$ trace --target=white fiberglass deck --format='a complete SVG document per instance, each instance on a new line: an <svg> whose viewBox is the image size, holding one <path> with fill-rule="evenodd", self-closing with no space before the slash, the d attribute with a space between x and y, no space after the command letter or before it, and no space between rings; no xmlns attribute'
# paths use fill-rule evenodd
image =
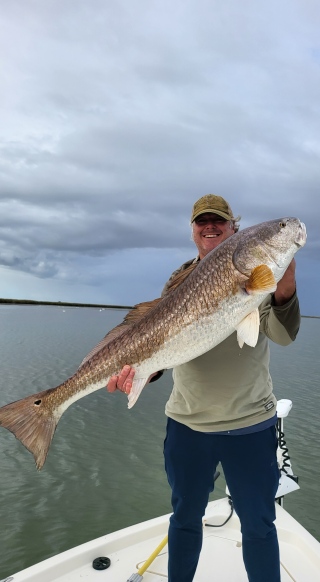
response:
<svg viewBox="0 0 320 582"><path fill-rule="evenodd" d="M167 534L169 514L107 535L77 547L7 578L9 582L126 582L142 565ZM208 580L219 580L219 582L248 582L242 561L241 538L238 518L234 513L231 520L222 528L211 528L204 526L204 542L200 560L194 582L208 582ZM282 582L315 582L320 579L320 544L281 507L277 505L277 526L280 544ZM167 578L167 545L142 576L144 582L165 582ZM219 524L224 522L230 513L230 507L227 499L223 499L209 503L204 522ZM111 561L110 568L98 572L92 568L93 559L101 556L108 557Z"/></svg>

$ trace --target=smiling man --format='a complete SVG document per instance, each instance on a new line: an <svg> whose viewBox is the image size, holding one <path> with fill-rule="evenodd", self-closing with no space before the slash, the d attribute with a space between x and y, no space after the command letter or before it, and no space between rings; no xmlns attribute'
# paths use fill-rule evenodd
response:
<svg viewBox="0 0 320 582"><path fill-rule="evenodd" d="M164 451L166 472L172 491L173 514L170 519L169 540L168 582L193 582L202 544L202 520L210 493L214 486L214 475L217 465L221 462L233 503L241 523L243 558L249 582L280 582L280 566L278 540L275 525L275 495L280 481L276 453L277 446L276 429L276 400L269 371L269 339L281 345L287 345L295 339L300 325L300 314L295 282L295 261L293 260L273 293L268 296L260 306L260 332L255 348L245 345L240 350L235 332L211 350L202 355L173 369L173 388L165 410L168 419ZM199 256L188 261L172 274L161 295L168 293L190 273L208 253L237 231L239 227L228 202L219 196L208 194L199 199L193 206L191 217L192 234ZM129 366L125 366L118 376L112 376L107 388L111 392L117 389L129 394L135 371ZM214 563L209 574L208 579L214 578ZM160 376L160 372L152 377L152 382Z"/></svg>
<svg viewBox="0 0 320 582"><path fill-rule="evenodd" d="M199 251L199 258L203 259L210 251L218 246L222 242L237 231L239 227L235 224L241 217L234 218L232 211L229 205L222 197L210 194L202 197L194 204L191 221L193 232L193 239Z"/></svg>
<svg viewBox="0 0 320 582"><path fill-rule="evenodd" d="M226 200L220 196L209 194L200 198L193 206L191 218L192 238L198 250L198 256L194 259L187 261L173 273L163 289L162 296L164 296L171 287L176 278L184 271L188 269L190 271L196 266L195 264L205 257L208 253L219 245L225 240L239 230L238 222L241 216L234 217L230 206Z"/></svg>

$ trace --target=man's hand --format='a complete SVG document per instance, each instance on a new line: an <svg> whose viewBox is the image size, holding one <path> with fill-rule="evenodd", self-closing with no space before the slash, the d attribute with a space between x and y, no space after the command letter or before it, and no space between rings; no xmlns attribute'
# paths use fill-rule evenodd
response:
<svg viewBox="0 0 320 582"><path fill-rule="evenodd" d="M124 366L119 375L115 375L111 377L107 386L107 392L113 392L117 389L127 394L129 394L131 390L134 376L135 372L134 368L133 368L128 365Z"/></svg>
<svg viewBox="0 0 320 582"><path fill-rule="evenodd" d="M292 260L284 274L281 280L277 283L277 288L274 294L274 299L275 305L279 306L283 305L289 301L295 292L296 288L295 273L296 263L294 258Z"/></svg>
<svg viewBox="0 0 320 582"><path fill-rule="evenodd" d="M121 371L119 375L111 376L109 382L107 386L107 392L113 392L119 390L127 394L129 394L131 390L135 373L135 369L128 365L125 365ZM156 376L158 373L156 372L149 376L147 383L149 383L152 377Z"/></svg>

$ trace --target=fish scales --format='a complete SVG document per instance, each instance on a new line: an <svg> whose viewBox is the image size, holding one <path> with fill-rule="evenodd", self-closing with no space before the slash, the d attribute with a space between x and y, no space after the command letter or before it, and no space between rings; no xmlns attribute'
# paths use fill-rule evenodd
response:
<svg viewBox="0 0 320 582"><path fill-rule="evenodd" d="M72 403L86 395L105 386L111 376L118 373L125 364L132 365L136 371L132 392L129 396L129 408L133 405L151 374L161 369L174 367L192 359L211 349L237 329L240 348L244 341L250 345L255 345L259 323L256 308L270 292L274 290L296 251L305 244L306 236L305 226L296 218L284 218L256 225L231 236L203 259L181 284L140 315L141 306L137 306L137 315L114 335L108 334L86 358L74 375L59 386L28 397L0 408L0 425L11 431L33 454L38 468L43 467L59 418Z"/></svg>

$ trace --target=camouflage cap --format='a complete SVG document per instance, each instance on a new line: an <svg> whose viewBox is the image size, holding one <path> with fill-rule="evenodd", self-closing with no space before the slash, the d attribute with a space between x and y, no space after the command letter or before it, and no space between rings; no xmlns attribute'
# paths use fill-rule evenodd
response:
<svg viewBox="0 0 320 582"><path fill-rule="evenodd" d="M216 214L220 216L226 220L238 221L240 217L234 217L230 206L226 200L222 197L217 195L211 194L207 194L202 197L198 200L195 203L192 210L191 223L200 215L206 213L212 213Z"/></svg>

